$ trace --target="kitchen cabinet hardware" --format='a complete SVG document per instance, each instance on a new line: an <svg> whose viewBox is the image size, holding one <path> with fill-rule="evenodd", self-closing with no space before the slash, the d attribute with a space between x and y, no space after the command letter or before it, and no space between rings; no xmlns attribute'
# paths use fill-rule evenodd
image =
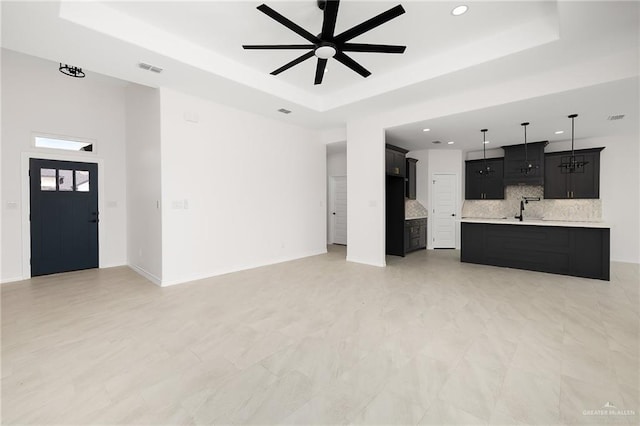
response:
<svg viewBox="0 0 640 426"><path fill-rule="evenodd" d="M562 167L563 162L566 162L572 151L565 151L545 154L545 166L544 199L599 199L600 152L605 148L601 147L575 151L575 156L580 158L586 164L572 173L566 167Z"/></svg>
<svg viewBox="0 0 640 426"><path fill-rule="evenodd" d="M544 149L549 141L542 141L540 142L528 143L526 153L524 144L505 146L501 147L505 150L504 165L504 185L542 185L544 181L545 173L544 175L545 165ZM525 162L525 156L528 163L532 165L531 169L526 174L521 171Z"/></svg>
<svg viewBox="0 0 640 426"><path fill-rule="evenodd" d="M465 200L479 200L490 199L495 200L504 198L503 170L504 162L503 158L486 159L486 165L490 167L495 173L483 174L479 173L485 166L484 160L469 160L465 162Z"/></svg>

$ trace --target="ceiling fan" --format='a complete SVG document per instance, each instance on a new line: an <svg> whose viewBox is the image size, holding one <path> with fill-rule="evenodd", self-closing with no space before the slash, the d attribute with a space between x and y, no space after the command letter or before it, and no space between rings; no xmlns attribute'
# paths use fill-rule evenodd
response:
<svg viewBox="0 0 640 426"><path fill-rule="evenodd" d="M324 15L321 33L316 36L296 24L265 4L259 5L257 9L299 35L312 44L266 45L242 45L245 50L276 50L280 49L303 50L309 49L311 50L270 73L272 75L276 75L314 56L318 57L314 85L322 84L322 82L328 58L334 58L363 77L367 77L372 73L344 53L350 52L394 53L403 54L407 46L354 43L349 43L350 40L383 24L405 13L404 8L400 5L394 7L335 36L334 33L340 0L318 0L318 7L324 10Z"/></svg>

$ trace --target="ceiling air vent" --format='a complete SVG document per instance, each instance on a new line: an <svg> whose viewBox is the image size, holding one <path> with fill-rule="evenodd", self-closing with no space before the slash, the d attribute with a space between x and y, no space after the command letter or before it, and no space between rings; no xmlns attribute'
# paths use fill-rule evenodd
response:
<svg viewBox="0 0 640 426"><path fill-rule="evenodd" d="M140 62L138 65L140 69L146 70L160 74L163 70L162 68L151 65L146 63Z"/></svg>
<svg viewBox="0 0 640 426"><path fill-rule="evenodd" d="M438 140L434 140L436 141L432 141L432 144L441 144L442 142Z"/></svg>
<svg viewBox="0 0 640 426"><path fill-rule="evenodd" d="M606 119L610 121L620 120L624 118L625 116L625 114L618 114L616 115L611 115Z"/></svg>
<svg viewBox="0 0 640 426"><path fill-rule="evenodd" d="M291 112L291 111L284 108L281 108L276 111L283 113L284 114L290 114Z"/></svg>

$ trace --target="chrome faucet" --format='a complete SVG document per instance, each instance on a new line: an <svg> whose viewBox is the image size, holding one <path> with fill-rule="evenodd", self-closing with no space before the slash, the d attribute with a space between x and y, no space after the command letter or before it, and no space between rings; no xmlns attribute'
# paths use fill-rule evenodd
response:
<svg viewBox="0 0 640 426"><path fill-rule="evenodd" d="M525 209L524 204L525 202L524 197L520 202L520 210L519 215L516 215L515 218L522 222L523 220L523 212Z"/></svg>

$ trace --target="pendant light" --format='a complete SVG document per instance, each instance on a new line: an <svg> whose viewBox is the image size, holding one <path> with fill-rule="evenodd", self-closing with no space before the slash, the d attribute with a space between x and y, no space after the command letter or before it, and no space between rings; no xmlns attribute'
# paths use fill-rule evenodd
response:
<svg viewBox="0 0 640 426"><path fill-rule="evenodd" d="M572 132L571 133L571 156L567 158L568 157L563 157L560 166L563 173L584 173L584 166L589 162L584 160L584 155L576 156L574 149L574 121L578 114L572 114L567 117L571 119Z"/></svg>
<svg viewBox="0 0 640 426"><path fill-rule="evenodd" d="M491 169L491 167L487 165L486 156L486 133L489 129L480 129L483 134L483 168L476 172L483 176L487 176L490 174L495 172L495 170Z"/></svg>
<svg viewBox="0 0 640 426"><path fill-rule="evenodd" d="M525 122L520 124L524 129L524 142L525 156L524 167L520 168L520 172L526 175L533 172L536 169L540 167L537 165L534 166L528 159L527 136L527 126L531 123Z"/></svg>
<svg viewBox="0 0 640 426"><path fill-rule="evenodd" d="M83 72L82 68L65 64L60 63L59 67L59 71L64 74L72 77L79 78L83 78L85 77L85 73Z"/></svg>

